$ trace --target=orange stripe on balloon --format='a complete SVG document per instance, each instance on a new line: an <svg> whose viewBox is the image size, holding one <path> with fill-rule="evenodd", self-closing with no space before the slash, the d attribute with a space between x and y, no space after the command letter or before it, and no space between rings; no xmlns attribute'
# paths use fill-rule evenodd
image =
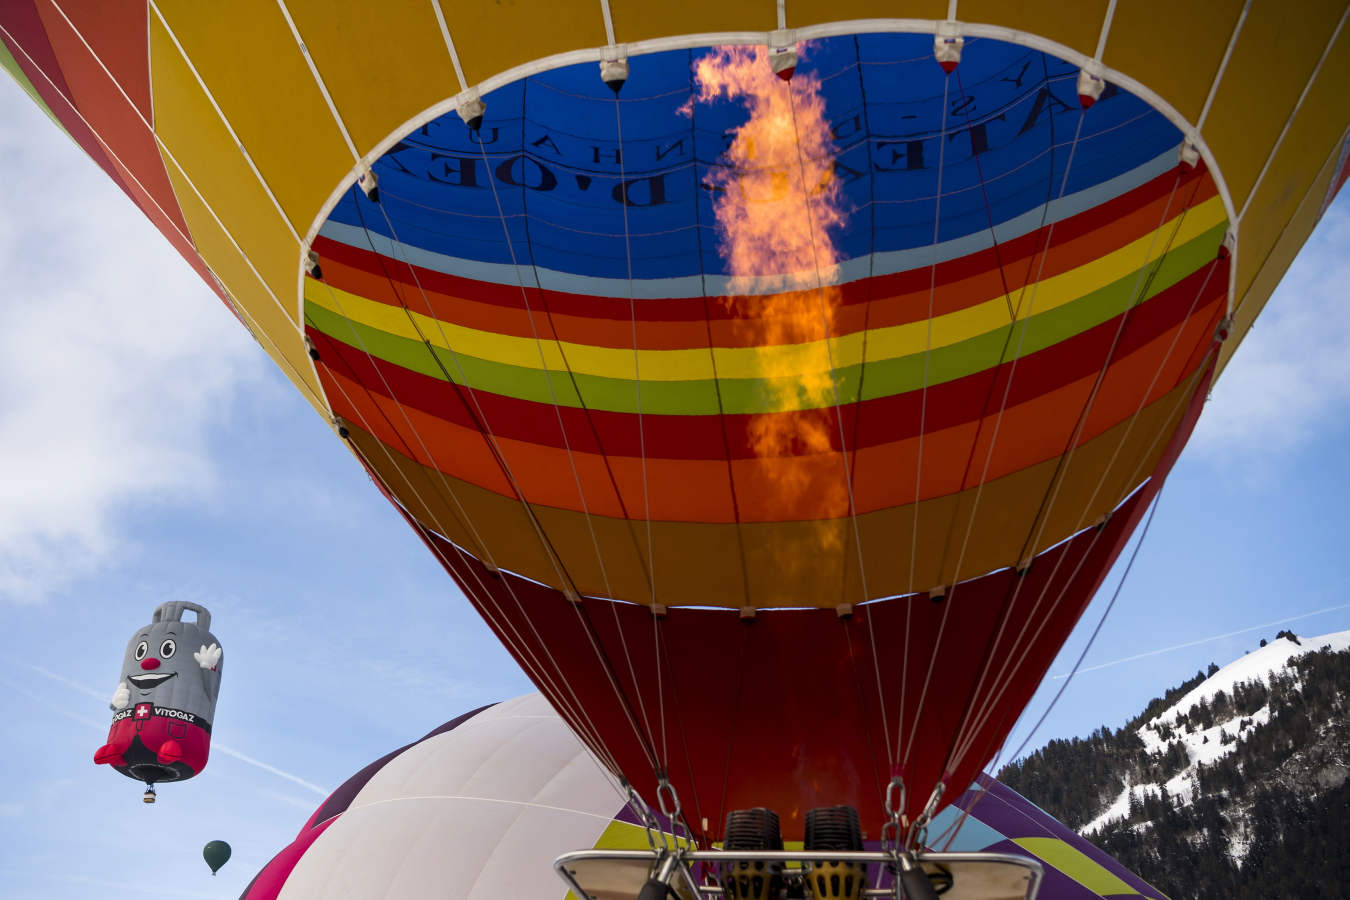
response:
<svg viewBox="0 0 1350 900"><path fill-rule="evenodd" d="M659 458L659 447L646 459L645 498L642 459L575 452L499 437L497 443L528 502L577 511L583 510L572 469L575 463L590 513L642 519L649 499L652 519L693 522L728 522L736 520L725 460L675 460ZM981 478L996 479L1054 457L1064 450L1096 379L1095 373L1004 411L995 443L994 416L924 435L921 501L973 487ZM319 366L337 412L417 461L509 497L514 493L480 433L367 392L346 377ZM785 491L782 485L843 483L842 457L836 452L808 456L733 460L730 464L741 521L784 521L846 516L846 502L835 492L826 499L808 492ZM1216 299L1182 325L1169 329L1135 352L1113 363L1078 442L1085 443L1134 414L1140 406L1141 393L1162 366L1162 373L1143 400L1146 407L1166 394L1187 374L1185 347L1203 338L1221 304ZM913 503L913 474L918 463L918 436L857 451L854 457L855 495L859 513ZM969 473L966 466L978 431L979 439ZM987 472L983 461L993 445Z"/></svg>

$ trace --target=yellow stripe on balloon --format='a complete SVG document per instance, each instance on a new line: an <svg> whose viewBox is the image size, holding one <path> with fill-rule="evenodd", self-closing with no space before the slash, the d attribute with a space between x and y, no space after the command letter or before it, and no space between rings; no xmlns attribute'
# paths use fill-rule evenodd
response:
<svg viewBox="0 0 1350 900"><path fill-rule="evenodd" d="M635 355L631 348L614 348L528 338L475 329L367 299L317 282L306 281L306 300L359 323L390 334L481 359L522 368L562 371L626 380L686 381L763 378L768 371L810 375L861 364L865 354L869 362L897 358L954 345L1008 325L1010 305L1022 320L1066 305L1142 269L1169 249L1179 247L1224 221L1222 202L1216 196L1110 254L1017 291L1011 299L1001 296L931 319L850 334L824 341L754 347L641 350Z"/></svg>

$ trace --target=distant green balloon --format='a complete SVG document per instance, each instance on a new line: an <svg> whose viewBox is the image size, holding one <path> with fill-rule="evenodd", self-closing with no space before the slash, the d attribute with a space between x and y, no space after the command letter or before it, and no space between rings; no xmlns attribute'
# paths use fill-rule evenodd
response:
<svg viewBox="0 0 1350 900"><path fill-rule="evenodd" d="M218 840L214 840L207 843L203 849L203 857L211 869L213 876L227 862L231 855L231 849L228 843Z"/></svg>

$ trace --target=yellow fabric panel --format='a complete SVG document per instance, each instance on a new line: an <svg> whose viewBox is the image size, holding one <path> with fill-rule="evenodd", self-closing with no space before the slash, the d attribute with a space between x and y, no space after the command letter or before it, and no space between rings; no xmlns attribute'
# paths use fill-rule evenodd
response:
<svg viewBox="0 0 1350 900"><path fill-rule="evenodd" d="M1012 839L1015 843L1099 896L1138 895L1138 891L1082 852L1064 841L1056 838L1026 837Z"/></svg>
<svg viewBox="0 0 1350 900"><path fill-rule="evenodd" d="M268 0L233 0L229 3L203 3L192 0L164 0L158 4L172 30L274 194L295 230L302 236L339 180L354 163L277 4ZM260 191L239 152L197 86L176 48L163 34L163 24L150 13L152 75L155 99L156 129L219 213L216 187L251 197ZM298 251L289 237L279 248L288 257L286 287L277 293L289 307L294 304ZM270 226L279 215L264 194L267 213L245 227ZM170 107L160 104L172 78L175 92L193 95ZM236 170L242 170L252 185L245 187ZM238 239L235 221L222 216Z"/></svg>
<svg viewBox="0 0 1350 900"><path fill-rule="evenodd" d="M567 51L605 46L606 38L601 7L598 2L523 2L511 0L439 0L468 84L472 86L491 76L531 61ZM457 82L447 85L447 96L458 90Z"/></svg>
<svg viewBox="0 0 1350 900"><path fill-rule="evenodd" d="M156 17L150 16L150 39L152 62L152 91L158 137L262 276L289 316L299 316L294 301L299 263L299 247L235 145ZM254 285L234 281L221 269L216 270L232 294L244 298L253 297ZM201 229L200 221L184 216L195 237ZM185 194L195 196L190 188L176 191L182 204L187 205Z"/></svg>
<svg viewBox="0 0 1350 900"><path fill-rule="evenodd" d="M788 27L797 28L828 22L880 18L905 18L939 20L947 18L947 0L840 0L789 0L786 5L786 15Z"/></svg>
<svg viewBox="0 0 1350 900"><path fill-rule="evenodd" d="M833 606L863 599L850 519L817 522L722 524L653 522L650 528L658 602L731 607ZM858 516L869 595L876 598L971 578L1017 563L1059 461L1052 459L985 484L975 506L975 489L920 503L915 572L910 572L910 549L915 510L912 504ZM492 551L487 557L503 568L558 588L562 584L520 502L425 468L349 424L355 443L389 488L399 494L415 517L463 547L475 547L467 523ZM1152 471L1189 400L1194 380L1188 381L1142 411L1132 425L1126 421L1079 447L1063 472L1057 500L1049 511L1038 549L1044 549L1109 512ZM533 513L579 592L649 604L647 524L535 505ZM978 513L963 557L958 561L973 509Z"/></svg>
<svg viewBox="0 0 1350 900"><path fill-rule="evenodd" d="M777 14L775 0L743 0L736 2L721 0L679 0L671 3L653 2L649 0L609 0L617 42L631 42L678 35L728 31L771 31L777 29Z"/></svg>
<svg viewBox="0 0 1350 900"><path fill-rule="evenodd" d="M650 847L648 834L645 828L631 823L615 820L608 825L593 846L597 849L648 850Z"/></svg>
<svg viewBox="0 0 1350 900"><path fill-rule="evenodd" d="M1237 294L1233 327L1230 336L1221 349L1217 370L1221 373L1251 326L1320 219L1322 202L1338 170L1339 151L1338 147L1331 152L1293 216L1285 226L1263 260L1254 260L1253 265L1259 265L1246 292Z"/></svg>
<svg viewBox="0 0 1350 900"><path fill-rule="evenodd" d="M1035 0L960 0L957 7L957 19L964 22L994 24L1032 33L1052 40L1090 56L1094 55L1108 6L1108 0L1080 0L1076 2L1039 2Z"/></svg>
<svg viewBox="0 0 1350 900"><path fill-rule="evenodd" d="M264 350L321 415L328 415L314 371L295 324L274 301L186 182L177 167L165 158L165 167L198 254L218 276L236 305L250 322L249 328L263 331L263 336L255 334Z"/></svg>
<svg viewBox="0 0 1350 900"><path fill-rule="evenodd" d="M371 3L366 0L287 0L287 7L359 152L363 155L409 119L461 90L430 0L414 3Z"/></svg>
<svg viewBox="0 0 1350 900"><path fill-rule="evenodd" d="M1310 189L1314 189L1316 174L1325 164L1329 154L1338 154L1350 111L1350 28L1341 33L1273 160L1270 168L1258 187L1240 227L1236 291L1239 299L1247 292L1255 275L1264 264L1270 251ZM1318 206L1326 194L1324 189L1315 192Z"/></svg>
<svg viewBox="0 0 1350 900"><path fill-rule="evenodd" d="M1162 96L1192 123L1197 121L1243 4L1243 0L1209 0L1201 4L1179 4L1171 0L1130 0L1117 5L1103 59L1105 64L1137 80Z"/></svg>
<svg viewBox="0 0 1350 900"><path fill-rule="evenodd" d="M647 576L647 523L591 514L589 523L585 515L569 510L533 505L534 512L551 544L579 591L586 595L605 596L610 590L627 600L645 604L651 602L651 584ZM735 571L728 556L714 556L707 561L721 571ZM653 546L660 546L661 524L652 523ZM666 574L676 577L678 573L659 571L656 579L663 588ZM570 471L562 470L556 473L557 478L571 478ZM557 584L557 576L550 573L547 582Z"/></svg>
<svg viewBox="0 0 1350 900"><path fill-rule="evenodd" d="M1343 10L1344 0L1308 0L1299 4L1297 18L1291 19L1289 6L1271 0L1254 3L1225 74L1202 135L1214 153L1236 209L1240 211L1282 127L1291 112ZM1310 170L1323 162L1320 154ZM1251 249L1245 240L1240 243L1244 250Z"/></svg>

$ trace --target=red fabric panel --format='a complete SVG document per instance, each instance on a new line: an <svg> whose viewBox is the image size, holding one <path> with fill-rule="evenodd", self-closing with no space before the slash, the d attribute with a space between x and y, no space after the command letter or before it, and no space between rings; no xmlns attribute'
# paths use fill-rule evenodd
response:
<svg viewBox="0 0 1350 900"><path fill-rule="evenodd" d="M1122 329L1123 314L1017 361L944 383L917 390L842 406L843 432L851 435L850 449L861 449L917 436L921 420L929 433L971 422L1006 405L1008 410L1099 371L1114 344L1113 360L1121 360L1191 316L1207 321L1226 293L1226 280L1214 277L1208 265L1130 311ZM758 455L751 435L765 415L644 415L641 420L645 441L640 442L636 414L541 404L475 389L473 398L494 435L554 447L568 446L574 452L638 458L644 449L648 456L670 459L752 459ZM399 403L464 427L479 428L476 412L449 383L371 356L310 326L305 329L320 352L321 365L328 365L376 393L397 398ZM830 441L830 449L838 452L840 427L834 423L834 409L768 414L809 423L806 428L788 424L783 432L818 431ZM1179 364L1192 353L1187 344L1173 351L1172 362ZM1124 416L1133 412L1138 402L1137 391L1130 391ZM565 445L559 427L559 417L568 433ZM1163 392L1174 384L1159 382Z"/></svg>
<svg viewBox="0 0 1350 900"><path fill-rule="evenodd" d="M329 826L339 819L337 815L315 826L304 828L293 842L283 849L259 872L245 889L239 900L275 900L280 894L289 876L304 854Z"/></svg>
<svg viewBox="0 0 1350 900"><path fill-rule="evenodd" d="M145 0L61 0L60 8L80 32L115 80L119 83L145 119L152 120L152 109L148 59L148 7ZM49 13L59 15L52 0L42 0L44 17L50 22Z"/></svg>
<svg viewBox="0 0 1350 900"><path fill-rule="evenodd" d="M1003 714L976 734L981 747L1005 735L1108 567L1130 509L1103 533L1087 532L1039 559L1025 577L1006 570L962 585L941 605L922 597L887 600L861 607L844 620L830 610L779 610L741 621L736 611L678 608L656 621L648 608L589 599L576 608L556 591L503 573L497 578L447 545L439 546L444 561L489 624L581 736L611 753L621 771L650 802L657 796L652 757L667 770L695 830L705 817L715 839L728 810L762 805L778 810L786 839L800 839L805 809L844 802L859 808L869 835L881 833L883 788L891 772L887 743L912 744L904 776L909 787L908 814L916 816L946 768L947 754L978 677L982 650L997 659L1010 654L1013 633L994 641L1003 605L1020 581L1023 589L1014 617L1045 589L1060 557L1089 557L1056 612L1028 647ZM968 784L986 760L971 756L949 775L949 784Z"/></svg>

